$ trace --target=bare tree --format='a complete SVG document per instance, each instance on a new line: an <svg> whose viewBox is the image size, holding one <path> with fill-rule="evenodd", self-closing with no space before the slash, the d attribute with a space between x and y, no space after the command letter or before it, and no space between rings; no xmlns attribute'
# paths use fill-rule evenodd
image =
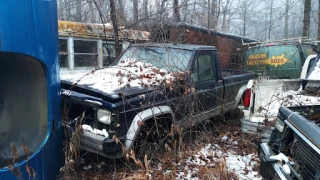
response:
<svg viewBox="0 0 320 180"><path fill-rule="evenodd" d="M179 0L174 0L173 3L173 20L176 22L181 22L181 19L179 9Z"/></svg>
<svg viewBox="0 0 320 180"><path fill-rule="evenodd" d="M318 29L317 36L317 40L320 41L320 0L318 0ZM320 42L318 42L317 47L318 50L320 50Z"/></svg>
<svg viewBox="0 0 320 180"><path fill-rule="evenodd" d="M311 0L305 0L304 11L303 26L303 37L309 37L310 21L311 4Z"/></svg>
<svg viewBox="0 0 320 180"><path fill-rule="evenodd" d="M82 20L82 6L81 5L82 1L80 0L76 0L76 15L75 19L76 21L81 22Z"/></svg>
<svg viewBox="0 0 320 180"><path fill-rule="evenodd" d="M114 35L115 45L116 57L118 57L120 55L121 51L121 49L118 36L118 26L116 12L114 0L110 0L110 11L111 9L110 13L111 19L113 26Z"/></svg>
<svg viewBox="0 0 320 180"><path fill-rule="evenodd" d="M183 5L183 22L186 22L188 14L188 0L184 0Z"/></svg>
<svg viewBox="0 0 320 180"><path fill-rule="evenodd" d="M143 0L143 15L144 17L142 18L147 18L148 16L148 0Z"/></svg>
<svg viewBox="0 0 320 180"><path fill-rule="evenodd" d="M223 15L221 28L224 32L226 29L226 19L227 13L229 10L230 12L229 7L231 0L226 0L225 4L222 8L222 15Z"/></svg>
<svg viewBox="0 0 320 180"><path fill-rule="evenodd" d="M269 20L269 24L268 37L269 41L271 38L271 34L272 26L272 22L273 8L273 0L270 0L270 9Z"/></svg>
<svg viewBox="0 0 320 180"><path fill-rule="evenodd" d="M95 23L96 21L95 12L93 6L93 2L88 2L89 6L90 20L91 23Z"/></svg>
<svg viewBox="0 0 320 180"><path fill-rule="evenodd" d="M160 7L160 9L158 9L159 17L160 20L164 20L163 13L164 15L165 5L168 0L161 0Z"/></svg>
<svg viewBox="0 0 320 180"><path fill-rule="evenodd" d="M138 22L138 0L133 0L133 22Z"/></svg>
<svg viewBox="0 0 320 180"><path fill-rule="evenodd" d="M284 33L284 38L287 39L288 37L288 33L289 29L288 28L289 14L289 0L286 0L286 4L285 17Z"/></svg>
<svg viewBox="0 0 320 180"><path fill-rule="evenodd" d="M125 11L124 3L123 5L123 0L119 0L117 1L118 3L118 12L117 10L118 14L116 15L118 15L120 23L125 24L123 25L127 25L127 19L124 9Z"/></svg>
<svg viewBox="0 0 320 180"><path fill-rule="evenodd" d="M247 15L247 1L244 1L244 5L243 20L243 36L246 36L246 29Z"/></svg>

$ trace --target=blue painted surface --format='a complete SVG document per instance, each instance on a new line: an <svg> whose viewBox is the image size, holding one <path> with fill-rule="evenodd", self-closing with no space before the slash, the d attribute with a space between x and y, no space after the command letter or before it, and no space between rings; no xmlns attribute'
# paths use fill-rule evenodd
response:
<svg viewBox="0 0 320 180"><path fill-rule="evenodd" d="M62 141L62 135L60 97L59 62L57 18L57 5L55 0L0 0L0 51L7 52L11 52L25 54L31 56L44 63L47 77L48 97L48 131L46 139L39 148L37 152L32 155L28 163L30 167L34 168L37 174L36 179L43 179L45 180L56 179L63 162ZM14 174L6 169L0 169L0 180L18 179ZM18 163L25 180L29 178L25 168L25 161ZM52 126L55 129L52 131Z"/></svg>

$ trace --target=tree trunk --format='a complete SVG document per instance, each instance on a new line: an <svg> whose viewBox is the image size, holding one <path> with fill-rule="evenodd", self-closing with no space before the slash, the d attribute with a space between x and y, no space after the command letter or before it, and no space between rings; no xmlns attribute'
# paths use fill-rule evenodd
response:
<svg viewBox="0 0 320 180"><path fill-rule="evenodd" d="M186 22L188 13L188 0L184 0L183 7L183 22Z"/></svg>
<svg viewBox="0 0 320 180"><path fill-rule="evenodd" d="M309 35L310 24L310 20L311 4L311 0L305 0L304 12L303 27L303 37L308 37Z"/></svg>
<svg viewBox="0 0 320 180"><path fill-rule="evenodd" d="M126 27L127 23L126 14L124 12L124 7L123 0L119 0L117 1L118 3L118 18L120 22L121 23L125 25Z"/></svg>
<svg viewBox="0 0 320 180"><path fill-rule="evenodd" d="M247 5L245 0L244 3L244 7L243 22L243 36L246 36L246 23L247 9Z"/></svg>
<svg viewBox="0 0 320 180"><path fill-rule="evenodd" d="M210 27L211 23L211 9L210 5L211 7L210 0L208 0L208 20L207 25L209 29L211 26ZM212 0L214 1L216 0ZM214 17L214 16L213 15L213 17Z"/></svg>
<svg viewBox="0 0 320 180"><path fill-rule="evenodd" d="M228 11L230 0L227 0L226 3L226 4L223 8L223 13L222 11L223 15L222 24L221 28L223 31L226 30L226 19L227 13L229 10Z"/></svg>
<svg viewBox="0 0 320 180"><path fill-rule="evenodd" d="M143 12L144 18L147 18L148 16L148 0L143 0Z"/></svg>
<svg viewBox="0 0 320 180"><path fill-rule="evenodd" d="M70 8L69 1L68 0L64 0L65 15L65 19L63 20L70 20Z"/></svg>
<svg viewBox="0 0 320 180"><path fill-rule="evenodd" d="M110 13L111 19L113 26L114 35L115 45L116 57L118 57L120 55L121 51L120 42L119 44L118 28L117 18L116 13L114 0L110 0L110 9L111 9Z"/></svg>
<svg viewBox="0 0 320 180"><path fill-rule="evenodd" d="M133 23L139 22L138 21L138 0L133 0Z"/></svg>
<svg viewBox="0 0 320 180"><path fill-rule="evenodd" d="M95 12L93 6L93 2L88 2L89 5L89 9L90 13L89 11L90 17L90 21L91 23L95 23L96 21L95 13L93 12Z"/></svg>
<svg viewBox="0 0 320 180"><path fill-rule="evenodd" d="M289 9L289 0L286 0L286 4L285 17L284 33L284 38L287 39L288 39L288 31L289 31L288 27L289 15L289 11L288 13Z"/></svg>
<svg viewBox="0 0 320 180"><path fill-rule="evenodd" d="M318 32L317 37L318 35L317 40L320 41L320 0L318 0ZM320 42L318 42L317 45L317 49L320 50Z"/></svg>
<svg viewBox="0 0 320 180"><path fill-rule="evenodd" d="M83 1L80 0L76 0L76 19L74 19L78 22L81 22L82 20L82 13L81 10L82 12L81 3Z"/></svg>
<svg viewBox="0 0 320 180"><path fill-rule="evenodd" d="M59 7L58 5L59 9L58 10L59 14L58 12L59 18L59 19L64 20L65 20L65 13L64 12L66 7L64 8L63 0L59 0L58 3L59 1Z"/></svg>
<svg viewBox="0 0 320 180"><path fill-rule="evenodd" d="M173 20L176 22L181 22L181 19L179 9L179 0L174 0L173 5Z"/></svg>
<svg viewBox="0 0 320 180"><path fill-rule="evenodd" d="M160 10L160 14L159 12L160 17L160 21L163 21L164 19L163 15L164 13L165 8L164 10L165 6L165 4L167 0L163 0L161 1Z"/></svg>
<svg viewBox="0 0 320 180"><path fill-rule="evenodd" d="M210 6L210 0L208 1L209 5L209 9L211 12L210 23L210 27L208 28L213 28L214 30L216 23L215 25L216 17L216 9L217 3L216 5L216 0L212 0L211 5L211 9ZM209 17L209 14L208 15Z"/></svg>
<svg viewBox="0 0 320 180"><path fill-rule="evenodd" d="M268 36L269 42L271 38L272 22L272 14L273 10L272 12L273 6L273 0L271 0L270 14L269 18L270 16L269 21L269 30L268 33L269 31Z"/></svg>

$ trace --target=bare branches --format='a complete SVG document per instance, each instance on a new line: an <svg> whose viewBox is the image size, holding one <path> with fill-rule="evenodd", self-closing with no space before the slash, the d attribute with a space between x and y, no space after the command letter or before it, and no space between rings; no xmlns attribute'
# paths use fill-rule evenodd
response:
<svg viewBox="0 0 320 180"><path fill-rule="evenodd" d="M115 7L114 0L110 0L110 7L111 11L109 12L112 14L110 14L113 26L114 36L115 43L116 57L120 55L121 51L120 42L119 44L118 28L117 17Z"/></svg>

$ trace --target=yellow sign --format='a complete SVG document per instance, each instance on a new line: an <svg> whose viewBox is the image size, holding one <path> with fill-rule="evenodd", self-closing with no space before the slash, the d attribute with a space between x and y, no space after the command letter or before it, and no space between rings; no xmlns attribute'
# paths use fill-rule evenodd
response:
<svg viewBox="0 0 320 180"><path fill-rule="evenodd" d="M248 66L259 65L274 65L276 67L280 65L284 65L286 63L291 61L287 58L286 58L284 54L283 54L279 56L272 56L272 57L267 59L267 57L266 53L262 54L249 55L249 57L246 63Z"/></svg>

